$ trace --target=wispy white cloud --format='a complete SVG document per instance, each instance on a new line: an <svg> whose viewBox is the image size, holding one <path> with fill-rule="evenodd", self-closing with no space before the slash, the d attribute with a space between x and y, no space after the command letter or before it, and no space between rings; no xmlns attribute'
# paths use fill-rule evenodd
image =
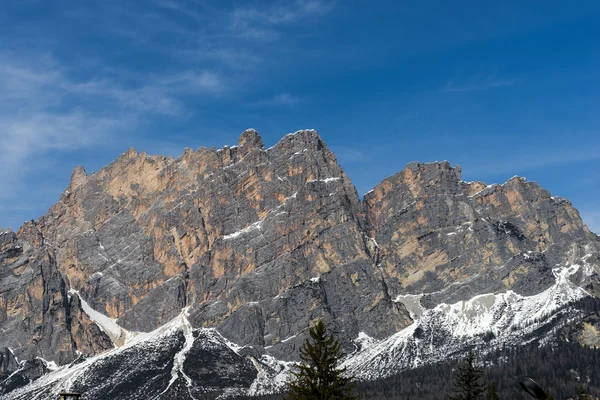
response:
<svg viewBox="0 0 600 400"><path fill-rule="evenodd" d="M354 147L344 146L331 146L338 159L343 163L363 163L369 161L369 156L363 151Z"/></svg>
<svg viewBox="0 0 600 400"><path fill-rule="evenodd" d="M29 106L30 108L40 104L43 100L37 97L41 91L45 92L43 102L44 108L57 103L60 94L49 89L56 88L57 84L61 79L60 72L55 69L51 63L45 63L43 59L38 58L37 68L30 68L26 62L14 60L0 54L0 104L2 108L0 112L19 107ZM12 114L11 110L8 114Z"/></svg>
<svg viewBox="0 0 600 400"><path fill-rule="evenodd" d="M14 169L25 170L30 163L25 162L30 156L42 154L46 151L70 149L76 149L89 144L95 136L90 133L100 131L117 122L111 118L93 116L80 108L65 103L72 89L72 83L64 77L64 73L53 59L46 57L34 57L26 59L18 59L4 54L0 54L0 136L0 157L3 161L4 169L11 176L16 175Z"/></svg>
<svg viewBox="0 0 600 400"><path fill-rule="evenodd" d="M170 94L167 88L154 84L138 86L138 87L125 88L115 81L109 80L92 80L79 83L66 83L64 87L71 94L75 95L90 96L110 99L121 107L139 112L148 112L152 111L164 114L180 114L182 106L178 100Z"/></svg>
<svg viewBox="0 0 600 400"><path fill-rule="evenodd" d="M244 7L234 8L232 15L232 23L233 27L244 26L254 23L275 25L293 23L315 14L323 14L331 10L333 3L327 3L316 0L310 1L299 1L273 5L265 8Z"/></svg>
<svg viewBox="0 0 600 400"><path fill-rule="evenodd" d="M170 75L144 77L149 83L125 87L117 81L108 79L87 81L79 83L65 82L62 86L72 94L109 98L115 101L120 108L125 108L139 112L156 112L161 114L172 115L181 114L185 107L179 99L180 95L192 92L198 95L204 94L213 95L219 95L226 91L229 87L224 79L215 73L207 70L200 71L185 71Z"/></svg>
<svg viewBox="0 0 600 400"><path fill-rule="evenodd" d="M168 91L179 92L192 90L198 93L198 90L205 92L209 92L213 94L220 94L229 89L229 85L223 77L212 71L206 70L201 70L199 71L185 71L177 74L167 75L161 78L157 78L160 85Z"/></svg>
<svg viewBox="0 0 600 400"><path fill-rule="evenodd" d="M330 12L336 4L332 1L314 0L298 0L293 2L287 2L279 3L263 8L245 6L234 8L231 17L230 27L231 31L242 37L251 39L270 40L278 36L277 28L281 26L297 23L311 17L324 15Z"/></svg>
<svg viewBox="0 0 600 400"><path fill-rule="evenodd" d="M482 81L481 79L476 79L470 82L458 83L450 81L446 83L442 89L443 92L465 92L480 91L502 87L513 86L516 82L515 80L511 79Z"/></svg>
<svg viewBox="0 0 600 400"><path fill-rule="evenodd" d="M189 70L157 76L145 75L126 86L115 79L75 80L68 69L49 56L25 54L18 56L0 53L0 157L3 161L3 179L0 186L12 184L7 177L14 181L27 172L27 166L35 165L32 160L42 161L43 157L56 156L56 152L74 151L103 143L110 143L127 129L132 129L138 120L156 115L177 115L182 113L185 107L179 96L188 94L216 96L228 89L227 81L211 70Z"/></svg>
<svg viewBox="0 0 600 400"><path fill-rule="evenodd" d="M274 105L291 106L295 105L299 102L299 98L295 97L288 93L281 93L273 97L272 102Z"/></svg>
<svg viewBox="0 0 600 400"><path fill-rule="evenodd" d="M526 149L521 148L509 154L496 155L492 153L488 153L485 158L465 165L465 171L472 170L477 171L478 174L518 174L533 170L563 165L569 165L597 160L600 160L600 146L596 145L586 146L574 146L561 148L560 150L538 148Z"/></svg>
<svg viewBox="0 0 600 400"><path fill-rule="evenodd" d="M283 92L266 99L260 100L250 104L251 106L256 107L291 107L301 102L301 99L287 92Z"/></svg>
<svg viewBox="0 0 600 400"><path fill-rule="evenodd" d="M30 157L39 155L49 151L72 151L96 144L102 140L109 140L112 132L123 126L125 122L119 119L98 117L79 111L75 110L64 114L56 114L45 112L32 115L26 114L8 118L6 115L0 118L0 132L2 132L2 140L0 144L0 157L5 167L26 170L29 165Z"/></svg>
<svg viewBox="0 0 600 400"><path fill-rule="evenodd" d="M252 51L245 47L238 47L230 43L212 42L208 38L203 38L194 46L180 51L182 57L195 61L210 64L216 64L222 69L227 69L235 71L254 72L258 71L260 66L264 61L264 57Z"/></svg>
<svg viewBox="0 0 600 400"><path fill-rule="evenodd" d="M53 190L57 195L64 186L64 182L56 183L51 177L41 178L44 174L51 174L65 157L93 148L100 150L122 140L134 130L138 121L156 114L171 115L180 111L181 106L169 83L152 81L128 88L108 79L84 81L74 79L69 70L50 56L29 54L24 52L18 55L0 52L0 157L2 164L0 171L0 207L4 209L13 205L18 201L21 207L33 207L41 199L23 193L32 190L30 186L35 181L35 192L39 193L44 185L59 184ZM189 76L185 79L196 79L196 85L214 90L216 82L213 76ZM182 78L180 86L193 87Z"/></svg>
<svg viewBox="0 0 600 400"><path fill-rule="evenodd" d="M78 81L71 78L67 69L54 63L40 63L38 57L28 56L25 61L15 59L0 55L0 104L14 108L17 101L25 108L40 110L77 98L89 101L103 98L113 100L109 103L105 103L105 108L110 108L111 103L118 110L127 109L138 112L154 112L171 115L180 113L183 106L178 97L193 90L197 94L215 95L223 93L229 86L224 78L212 71L201 69L196 71L186 70L170 74L138 76L137 81L125 86L117 80L107 78Z"/></svg>
<svg viewBox="0 0 600 400"><path fill-rule="evenodd" d="M158 6L165 9L173 10L190 19L197 22L203 22L207 20L207 12L208 4L195 2L196 5L200 4L202 9L198 10L188 4L194 4L194 2L186 2L170 0L154 0L154 3Z"/></svg>
<svg viewBox="0 0 600 400"><path fill-rule="evenodd" d="M91 4L73 6L61 11L61 21L77 23L94 41L117 43L116 47L99 51L82 46L80 41L71 42L59 32L53 32L51 24L23 22L15 25L14 41L0 50L0 159L4 160L0 173L0 199L10 196L22 197L23 190L34 181L41 182L60 164L76 155L97 148L99 153L105 148L138 141L144 134L141 124L188 118L201 114L200 106L212 100L250 97L247 83L260 84L256 79L264 79L265 72L279 51L272 41L295 34L291 28L329 14L336 4L328 0L312 0L280 1L266 5L239 3L230 6L202 1L152 0L142 8L119 2L107 1L100 6ZM293 107L303 100L289 93L283 92L256 104L266 107ZM55 48L63 50L72 44L78 55L74 64L67 58L54 58ZM130 50L136 53L136 65L144 63L144 56L150 61L141 68L126 66ZM167 150L175 152L180 146L176 140ZM155 147L167 146L168 141Z"/></svg>

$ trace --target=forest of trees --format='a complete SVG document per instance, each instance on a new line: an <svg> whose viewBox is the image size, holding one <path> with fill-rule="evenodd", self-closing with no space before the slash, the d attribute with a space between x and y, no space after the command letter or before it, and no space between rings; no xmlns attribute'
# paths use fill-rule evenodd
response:
<svg viewBox="0 0 600 400"><path fill-rule="evenodd" d="M524 376L532 377L542 388L556 400L577 399L582 389L588 394L594 397L600 397L600 349L593 349L574 343L563 342L557 345L540 347L535 343L515 348L498 349L484 358L486 364L482 381L486 384L492 384L496 387L499 399L529 400L534 399L523 391L518 382ZM409 370L390 377L373 381L357 383L357 391L362 399L385 400L434 400L444 399L453 394L453 386L459 362L453 361ZM255 400L273 400L282 398L281 394L251 398Z"/></svg>
<svg viewBox="0 0 600 400"><path fill-rule="evenodd" d="M485 356L484 381L488 384L494 384L500 399L531 399L519 385L519 380L525 376L531 377L543 388L556 399L577 398L582 386L585 392L591 395L600 397L600 350L584 347L576 343L563 342L554 346L539 347L534 343L516 348L499 349ZM363 398L376 399L440 399L452 394L453 384L457 367L457 362L448 362L407 371L391 377L369 382L359 382L358 389Z"/></svg>
<svg viewBox="0 0 600 400"><path fill-rule="evenodd" d="M365 382L358 381L354 392L359 394L361 399L384 400L435 400L452 398L463 399L457 391L455 385L472 355L471 364L481 370L480 380L482 387L478 399L494 399L529 400L533 398L522 389L518 382L524 377L532 377L551 398L558 400L574 399L585 400L600 398L600 349L583 346L574 339L578 330L576 326L572 326L560 333L562 340L541 346L539 342L533 342L518 347L508 346L490 351L484 355L476 348L472 349L472 353L465 354L463 360L454 360L405 371L386 378ZM595 320L599 319L600 299L586 299L572 306ZM255 400L267 400L282 399L281 393L251 398ZM585 398L584 393L590 397Z"/></svg>

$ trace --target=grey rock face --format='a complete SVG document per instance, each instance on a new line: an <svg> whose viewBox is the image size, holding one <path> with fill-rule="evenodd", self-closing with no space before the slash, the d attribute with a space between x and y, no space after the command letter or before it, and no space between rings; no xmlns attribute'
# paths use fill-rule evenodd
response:
<svg viewBox="0 0 600 400"><path fill-rule="evenodd" d="M174 318L183 307L189 306L193 325L200 327L217 327L222 334L239 342L268 349L282 358L296 357L284 348L299 345L312 320L325 318L340 335L347 349L353 349L352 339L361 331L382 339L411 323L402 305L392 302L380 272L373 265L364 231L361 204L354 187L316 131L308 130L285 136L276 146L266 150L257 131L247 130L241 135L238 146L217 151L208 149L188 150L176 160L139 153L131 149L98 173L87 176L81 166L75 170L68 189L44 217L21 228L20 233L9 237L31 247L30 251L48 256L48 270L57 294L53 297L58 320L67 321L69 304L66 294L70 289L77 290L92 308L118 321L121 326L132 331L150 331ZM73 360L77 349L70 345L72 333L67 322L55 323L52 334L41 333L34 345L24 341L33 334L17 326L19 318L14 318L14 323L3 321L12 338L4 343L25 356L42 355L60 364ZM89 355L106 348L105 336L91 347L87 334L77 334ZM33 284L7 277L3 284L13 282L16 293ZM59 346L53 343L39 344L48 339L65 341ZM386 324L373 323L381 318L386 319ZM48 324L41 320L41 329L48 329ZM56 334L62 324L65 334ZM16 267L3 268L5 274Z"/></svg>
<svg viewBox="0 0 600 400"><path fill-rule="evenodd" d="M67 363L74 359L77 352L96 354L112 347L112 343L107 338L80 308L77 302L71 304L65 279L58 270L52 250L45 247L34 247L27 241L18 240L15 235L2 235L1 237L9 236L10 240L5 242L0 255L0 323L2 327L1 347L10 348L11 353L21 360L32 359L38 357L61 364ZM26 237L35 229L32 223L22 228L22 234Z"/></svg>
<svg viewBox="0 0 600 400"><path fill-rule="evenodd" d="M8 377L9 374L17 370L19 366L14 356L11 351L7 348L3 348L0 352L0 377Z"/></svg>
<svg viewBox="0 0 600 400"><path fill-rule="evenodd" d="M9 373L0 374L0 395L8 394L33 382L49 372L45 364L41 359L24 360L17 368Z"/></svg>
<svg viewBox="0 0 600 400"><path fill-rule="evenodd" d="M294 360L312 322L322 318L339 338L347 352L355 351L358 333L384 340L414 322L398 295L423 294L419 304L430 309L440 304L469 299L478 294L511 291L523 296L539 293L555 284L555 269L577 264L583 266L568 279L592 293L597 293L600 258L600 240L583 225L578 213L567 200L553 197L538 185L515 177L501 186L462 181L460 167L452 168L448 162L427 164L412 163L397 174L384 180L361 202L352 183L315 130L305 130L284 136L276 145L266 150L258 132L250 129L243 132L236 147L188 149L177 159L149 155L130 149L99 172L88 175L81 166L74 170L69 187L45 216L22 226L18 233L4 232L0 237L0 348L9 347L19 360L41 358L64 366L82 355L93 356L117 346L84 309L83 303L132 332L149 332L175 319L185 307L194 328L212 328L256 357L267 354L282 360ZM181 338L173 340L172 353L181 350ZM170 390L183 390L181 378ZM205 374L198 365L189 374ZM5 371L16 366L2 360ZM231 385L242 388L246 380ZM164 383L168 374L156 380Z"/></svg>
<svg viewBox="0 0 600 400"><path fill-rule="evenodd" d="M387 179L365 197L365 209L370 233L379 245L378 259L391 292L397 295L416 293L429 293L423 300L424 305L431 306L444 302L450 303L468 299L478 294L510 290L525 295L537 294L554 284L553 268L563 265L580 263L587 253L594 258L600 249L595 235L582 224L579 214L567 200L552 197L536 183L515 177L504 184L487 186L480 182L465 182L461 180L459 167L453 168L445 162L429 164L411 163L401 172ZM587 277L579 276L579 284L587 285L594 280L592 270Z"/></svg>

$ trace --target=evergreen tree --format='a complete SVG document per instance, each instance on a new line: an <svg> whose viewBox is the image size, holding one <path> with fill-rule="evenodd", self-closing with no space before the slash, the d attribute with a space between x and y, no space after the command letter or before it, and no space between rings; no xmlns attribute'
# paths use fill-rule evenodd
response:
<svg viewBox="0 0 600 400"><path fill-rule="evenodd" d="M352 377L347 376L345 368L339 368L338 364L343 354L341 350L339 341L326 332L325 325L320 319L315 326L310 329L310 339L307 339L300 350L300 357L302 361L293 373L294 379L288 385L289 392L286 400L352 400L360 398L352 394L355 384Z"/></svg>
<svg viewBox="0 0 600 400"><path fill-rule="evenodd" d="M485 390L485 386L480 381L483 375L483 369L477 368L474 364L474 356L471 349L464 361L464 364L460 366L454 382L454 388L455 396L449 396L449 400L477 400L481 398Z"/></svg>
<svg viewBox="0 0 600 400"><path fill-rule="evenodd" d="M592 397L585 392L583 385L580 385L579 390L578 396L578 400L592 400Z"/></svg>
<svg viewBox="0 0 600 400"><path fill-rule="evenodd" d="M494 384L493 383L489 385L488 384L486 395L486 400L499 400L499 396L498 395L497 390Z"/></svg>

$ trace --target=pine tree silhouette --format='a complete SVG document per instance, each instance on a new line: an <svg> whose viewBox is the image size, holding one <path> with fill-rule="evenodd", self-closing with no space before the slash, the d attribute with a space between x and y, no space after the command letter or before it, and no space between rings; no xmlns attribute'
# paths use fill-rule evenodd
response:
<svg viewBox="0 0 600 400"><path fill-rule="evenodd" d="M497 390L494 384L493 383L489 385L488 385L486 393L486 400L499 400L499 396L498 395Z"/></svg>
<svg viewBox="0 0 600 400"><path fill-rule="evenodd" d="M468 354L464 361L463 365L460 366L454 382L454 388L455 396L448 396L450 400L480 400L485 390L485 386L480 381L483 375L483 369L475 367L474 362L474 355L470 349Z"/></svg>
<svg viewBox="0 0 600 400"><path fill-rule="evenodd" d="M352 394L355 384L352 377L347 376L345 368L339 368L338 364L343 354L340 348L340 343L331 335L327 334L325 325L320 319L315 326L310 329L310 339L307 339L300 350L301 363L297 366L297 370L293 372L294 378L288 385L289 392L284 399L289 400L358 400L359 396Z"/></svg>

